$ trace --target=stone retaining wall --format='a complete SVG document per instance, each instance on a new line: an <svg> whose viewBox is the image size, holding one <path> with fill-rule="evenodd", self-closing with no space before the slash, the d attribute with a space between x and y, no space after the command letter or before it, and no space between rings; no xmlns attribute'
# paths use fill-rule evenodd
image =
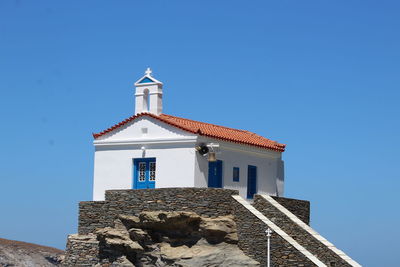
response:
<svg viewBox="0 0 400 267"><path fill-rule="evenodd" d="M112 190L106 191L105 201L88 201L79 203L79 223L78 227L79 235L68 239L67 252L70 266L89 266L94 262L95 256L98 251L98 245L96 240L85 245L79 238L86 238L98 228L113 226L114 221L119 214L136 215L143 211L190 211L206 217L215 217L233 214L238 227L239 247L249 256L260 262L262 266L266 266L266 246L267 242L265 231L268 226L267 221L276 229L271 238L271 261L274 266L325 266L329 266L334 262L338 266L350 266L327 248L327 244L320 242L303 230L287 216L260 196L256 195L253 206L239 197L237 190L210 188L162 188L160 189L126 190ZM300 218L305 223L309 224L310 205L308 201L297 200L278 197L273 197L272 201L276 201Z"/></svg>
<svg viewBox="0 0 400 267"><path fill-rule="evenodd" d="M265 232L269 226L243 205L237 201L233 202L235 220L237 224L239 241L238 246L249 256L260 262L262 267L267 265L267 238ZM271 236L271 260L272 266L281 266L290 267L305 266L309 267L318 265L314 263L280 236L274 231Z"/></svg>
<svg viewBox="0 0 400 267"><path fill-rule="evenodd" d="M309 225L310 223L310 202L308 201L295 199L280 197L271 196L271 197L295 215L306 224Z"/></svg>
<svg viewBox="0 0 400 267"><path fill-rule="evenodd" d="M61 265L70 267L74 266L93 266L98 263L99 259L99 241L97 241L95 235L80 235L74 234L68 236L67 242L65 259Z"/></svg>
<svg viewBox="0 0 400 267"><path fill-rule="evenodd" d="M112 226L118 214L137 215L142 211L191 211L206 217L214 217L232 214L232 200L231 195L237 195L238 191L234 190L215 188L162 188L158 189L126 190L106 190L105 201L96 201L80 202L78 230L79 234L84 234L91 233L97 228Z"/></svg>
<svg viewBox="0 0 400 267"><path fill-rule="evenodd" d="M328 266L352 266L331 250L328 246L317 239L311 234L304 229L263 197L259 195L255 195L253 206L264 215L270 219L274 223L295 240L314 255L320 260Z"/></svg>
<svg viewBox="0 0 400 267"><path fill-rule="evenodd" d="M79 203L79 207L78 228L78 233L81 234L91 233L95 229L104 227L106 218L106 214L104 206L106 202L104 201L84 201Z"/></svg>

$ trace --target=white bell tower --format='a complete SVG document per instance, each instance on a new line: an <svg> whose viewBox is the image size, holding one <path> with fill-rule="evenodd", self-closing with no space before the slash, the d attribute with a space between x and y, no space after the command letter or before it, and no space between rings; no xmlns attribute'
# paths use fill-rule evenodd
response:
<svg viewBox="0 0 400 267"><path fill-rule="evenodd" d="M152 70L148 67L143 77L138 80L135 84L136 89L135 94L135 115L139 113L146 112L152 113L158 115L162 114L162 89L163 83L155 79L152 75Z"/></svg>

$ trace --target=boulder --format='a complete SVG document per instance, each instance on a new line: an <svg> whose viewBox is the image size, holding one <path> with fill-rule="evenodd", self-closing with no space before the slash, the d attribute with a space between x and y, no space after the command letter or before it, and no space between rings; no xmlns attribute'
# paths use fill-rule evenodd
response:
<svg viewBox="0 0 400 267"><path fill-rule="evenodd" d="M189 247L184 245L182 246L173 247L168 243L161 243L160 246L160 255L163 261L175 261L181 259L191 259L197 253L192 248L194 247L190 248Z"/></svg>
<svg viewBox="0 0 400 267"><path fill-rule="evenodd" d="M201 217L195 213L191 212L179 211L181 212L174 211L170 212L160 211L148 211L146 212L141 212L139 217L126 215L119 215L119 218L124 224L128 229L133 227L138 228L154 230L167 230L183 228L191 230L197 230L199 224L201 220Z"/></svg>
<svg viewBox="0 0 400 267"><path fill-rule="evenodd" d="M117 229L109 227L97 229L95 233L97 234L98 239L106 248L110 248L115 250L123 254L133 254L140 253L144 251L143 247L137 242L130 239L129 232L125 229Z"/></svg>
<svg viewBox="0 0 400 267"><path fill-rule="evenodd" d="M133 228L134 227L140 223L140 219L136 216L126 215L120 214L117 219L116 222L120 221L126 228L127 229Z"/></svg>
<svg viewBox="0 0 400 267"><path fill-rule="evenodd" d="M132 228L128 230L129 232L130 239L136 241L143 247L147 246L152 244L152 240L148 233L143 230L139 228Z"/></svg>
<svg viewBox="0 0 400 267"><path fill-rule="evenodd" d="M211 245L206 240L202 239L195 245L190 248L185 246L175 247L171 247L170 244L165 243L160 245L160 255L162 262L169 264L173 262L173 266L192 267L214 266L229 267L238 267L247 266L251 267L260 266L258 262L245 255L236 245L224 243L221 243L217 245ZM167 267L171 265L163 265Z"/></svg>
<svg viewBox="0 0 400 267"><path fill-rule="evenodd" d="M171 212L159 211L151 211L146 212L141 212L139 216L120 215L119 218L126 227L128 229L134 228L146 230L155 242L161 242L165 239L163 237L171 238L180 242L183 237L184 240L189 239L196 239L196 241L200 238L198 230L201 221L201 217L195 213L182 211L179 212L175 211Z"/></svg>
<svg viewBox="0 0 400 267"><path fill-rule="evenodd" d="M177 211L167 212L163 211L142 212L137 216L121 215L115 220L113 228L109 227L97 229L94 235L99 243L99 263L101 267L124 266L160 267L169 266L193 267L214 266L230 267L249 266L259 266L259 263L244 254L236 244L238 240L236 225L233 216L222 216L214 218L202 217L193 212ZM85 236L82 240L92 241L94 236Z"/></svg>
<svg viewBox="0 0 400 267"><path fill-rule="evenodd" d="M119 257L116 261L114 261L112 265L109 266L111 267L135 267L135 265L131 262L124 256L121 256L123 257Z"/></svg>
<svg viewBox="0 0 400 267"><path fill-rule="evenodd" d="M210 243L217 244L223 242L234 244L238 243L238 238L237 233L236 224L232 216L222 216L215 218L202 218L200 225L200 230L203 237Z"/></svg>

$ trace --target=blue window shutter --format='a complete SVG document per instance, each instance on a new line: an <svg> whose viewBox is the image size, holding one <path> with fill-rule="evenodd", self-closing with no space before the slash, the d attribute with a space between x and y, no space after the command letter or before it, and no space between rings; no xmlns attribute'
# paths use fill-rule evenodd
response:
<svg viewBox="0 0 400 267"><path fill-rule="evenodd" d="M239 182L240 178L240 174L239 176L240 171L239 167L233 167L233 181L235 182Z"/></svg>

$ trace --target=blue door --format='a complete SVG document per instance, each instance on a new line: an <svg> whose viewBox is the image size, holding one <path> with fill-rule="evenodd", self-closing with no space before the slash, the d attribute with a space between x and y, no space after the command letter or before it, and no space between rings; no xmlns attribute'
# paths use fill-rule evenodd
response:
<svg viewBox="0 0 400 267"><path fill-rule="evenodd" d="M140 189L155 188L156 172L156 159L154 158L141 158L139 159L134 159L134 171L133 175L134 179L134 189Z"/></svg>
<svg viewBox="0 0 400 267"><path fill-rule="evenodd" d="M208 182L208 187L218 188L222 188L222 161L220 160L218 160L214 162L209 162Z"/></svg>
<svg viewBox="0 0 400 267"><path fill-rule="evenodd" d="M256 195L257 191L257 168L256 166L248 165L248 174L247 193L247 198L249 199L253 199L255 193Z"/></svg>

